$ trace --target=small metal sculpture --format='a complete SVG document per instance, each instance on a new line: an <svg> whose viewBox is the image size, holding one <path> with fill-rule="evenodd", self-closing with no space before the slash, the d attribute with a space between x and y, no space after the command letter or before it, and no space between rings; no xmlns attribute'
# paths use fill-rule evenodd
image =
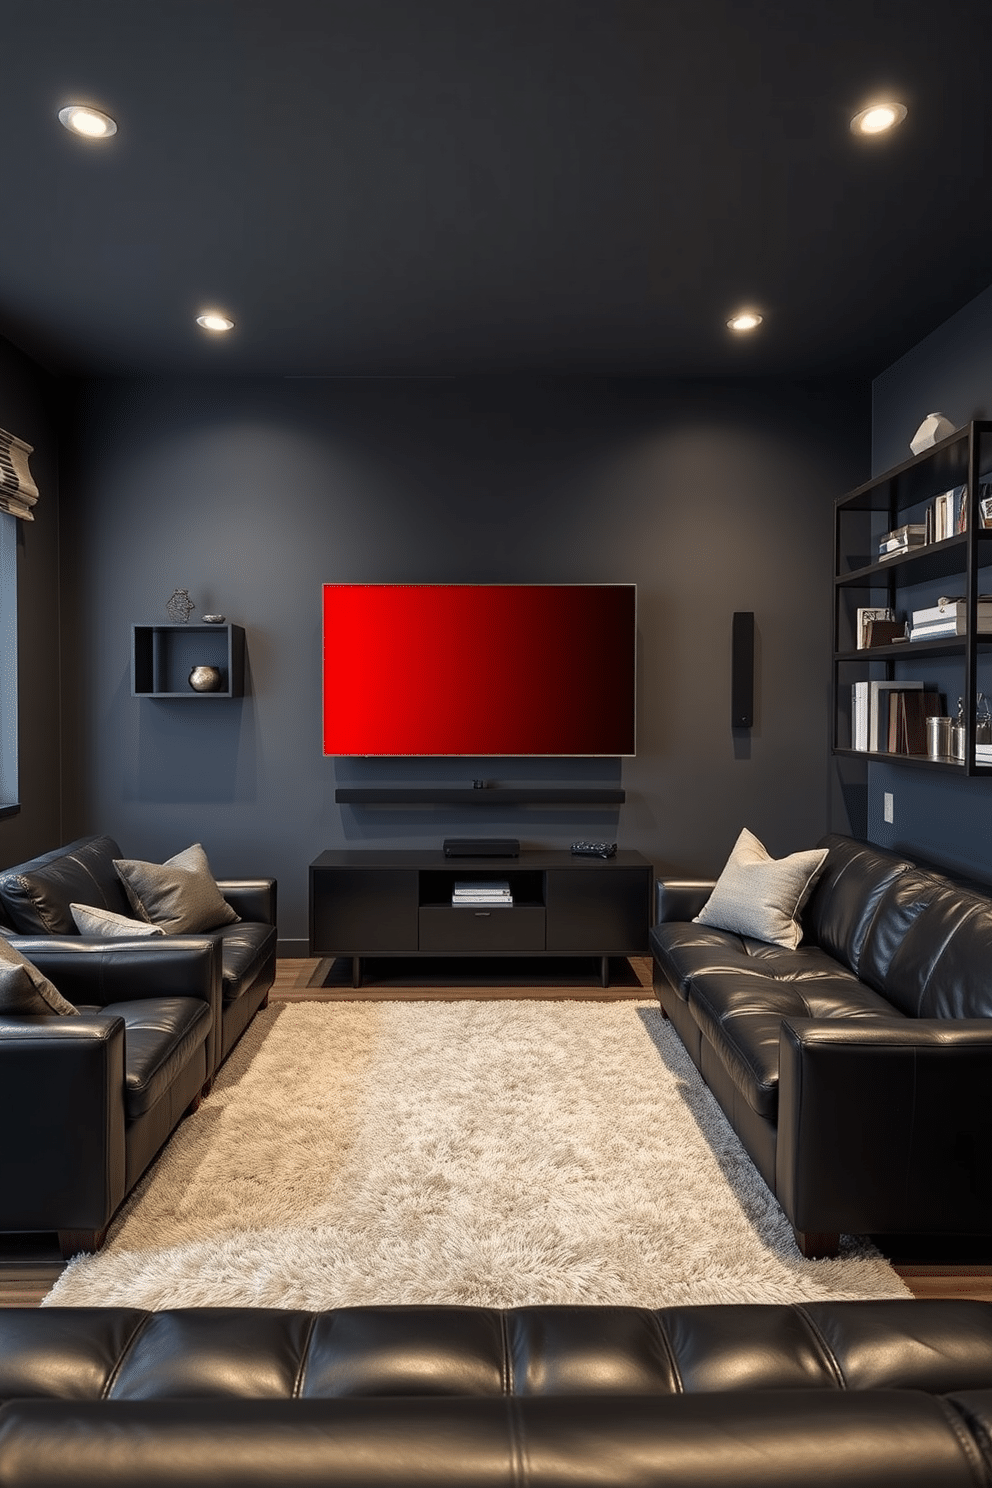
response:
<svg viewBox="0 0 992 1488"><path fill-rule="evenodd" d="M196 607L191 600L187 588L176 589L166 604L166 611L170 619L175 623L187 624L191 614Z"/></svg>

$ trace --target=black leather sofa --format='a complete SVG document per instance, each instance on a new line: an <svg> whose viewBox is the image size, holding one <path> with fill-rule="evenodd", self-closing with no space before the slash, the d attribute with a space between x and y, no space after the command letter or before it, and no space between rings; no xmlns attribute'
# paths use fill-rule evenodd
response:
<svg viewBox="0 0 992 1488"><path fill-rule="evenodd" d="M110 943L118 956L122 946L153 959L173 937L156 938L152 941L114 942L79 935L69 905L76 902L127 916L134 914L113 863L124 856L114 839L104 835L87 837L0 872L0 926L20 951L45 972L71 1002L75 1000L71 988L78 969L84 967L90 949L104 956ZM204 933L219 945L220 991L216 1006L216 1022L208 1043L209 1077L222 1062L266 999L275 977L277 888L275 879L219 880L220 893L240 917L238 921Z"/></svg>
<svg viewBox="0 0 992 1488"><path fill-rule="evenodd" d="M471 1488L814 1488L982 1488L992 1482L992 1307L972 1301L884 1301L695 1308L525 1307L502 1311L470 1307L362 1307L317 1313L272 1309L199 1309L148 1313L127 1308L0 1310L0 1483L5 1488L286 1488L461 1485Z"/></svg>
<svg viewBox="0 0 992 1488"><path fill-rule="evenodd" d="M78 935L68 906L75 902L125 915L132 913L112 861L122 853L109 837L89 837L0 873L0 930L80 1012L80 1016L0 1014L0 1127L9 1137L0 1146L0 1233L56 1232L64 1256L99 1249L112 1216L181 1121L209 1088L216 1070L268 995L276 970L276 886L273 880L222 881L218 887L242 919L202 935L112 939Z"/></svg>
<svg viewBox="0 0 992 1488"><path fill-rule="evenodd" d="M0 1128L7 1136L0 1146L0 1233L56 1231L64 1257L99 1248L112 1216L184 1116L198 1105L213 1068L208 1050L217 1022L220 992L219 946L207 938L162 938L149 956L146 942L92 945L63 958L58 946L36 961L80 1015L0 1013Z"/></svg>
<svg viewBox="0 0 992 1488"><path fill-rule="evenodd" d="M981 888L842 835L830 834L821 843L829 853L801 916L804 938L795 951L692 922L714 887L710 881L662 879L657 885L657 921L651 932L656 994L681 1039L791 1223L803 1255L834 1255L840 1233L887 1235L992 1235L992 898Z"/></svg>

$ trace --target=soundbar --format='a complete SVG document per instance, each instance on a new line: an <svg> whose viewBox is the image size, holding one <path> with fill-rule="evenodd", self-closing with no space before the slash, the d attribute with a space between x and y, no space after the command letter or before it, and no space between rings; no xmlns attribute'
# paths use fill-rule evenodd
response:
<svg viewBox="0 0 992 1488"><path fill-rule="evenodd" d="M477 838L475 839L445 839L443 843L443 852L446 857L519 857L519 843L518 839L502 838Z"/></svg>

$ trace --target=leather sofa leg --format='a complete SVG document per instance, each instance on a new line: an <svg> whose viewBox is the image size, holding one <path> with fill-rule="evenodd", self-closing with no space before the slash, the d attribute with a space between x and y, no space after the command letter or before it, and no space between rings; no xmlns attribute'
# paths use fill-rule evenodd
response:
<svg viewBox="0 0 992 1488"><path fill-rule="evenodd" d="M819 1259L834 1258L838 1256L840 1235L835 1232L802 1232L792 1226L797 1245L803 1257L807 1259Z"/></svg>
<svg viewBox="0 0 992 1488"><path fill-rule="evenodd" d="M109 1226L105 1225L101 1230L58 1230L58 1243L62 1258L68 1261L81 1252L94 1253L99 1250L104 1242Z"/></svg>

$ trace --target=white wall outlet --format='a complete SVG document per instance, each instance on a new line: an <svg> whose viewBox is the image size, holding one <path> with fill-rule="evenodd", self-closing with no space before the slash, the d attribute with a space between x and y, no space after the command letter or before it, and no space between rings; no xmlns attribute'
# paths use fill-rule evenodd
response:
<svg viewBox="0 0 992 1488"><path fill-rule="evenodd" d="M883 813L884 821L889 824L894 823L894 802L893 793L885 792L883 795Z"/></svg>

